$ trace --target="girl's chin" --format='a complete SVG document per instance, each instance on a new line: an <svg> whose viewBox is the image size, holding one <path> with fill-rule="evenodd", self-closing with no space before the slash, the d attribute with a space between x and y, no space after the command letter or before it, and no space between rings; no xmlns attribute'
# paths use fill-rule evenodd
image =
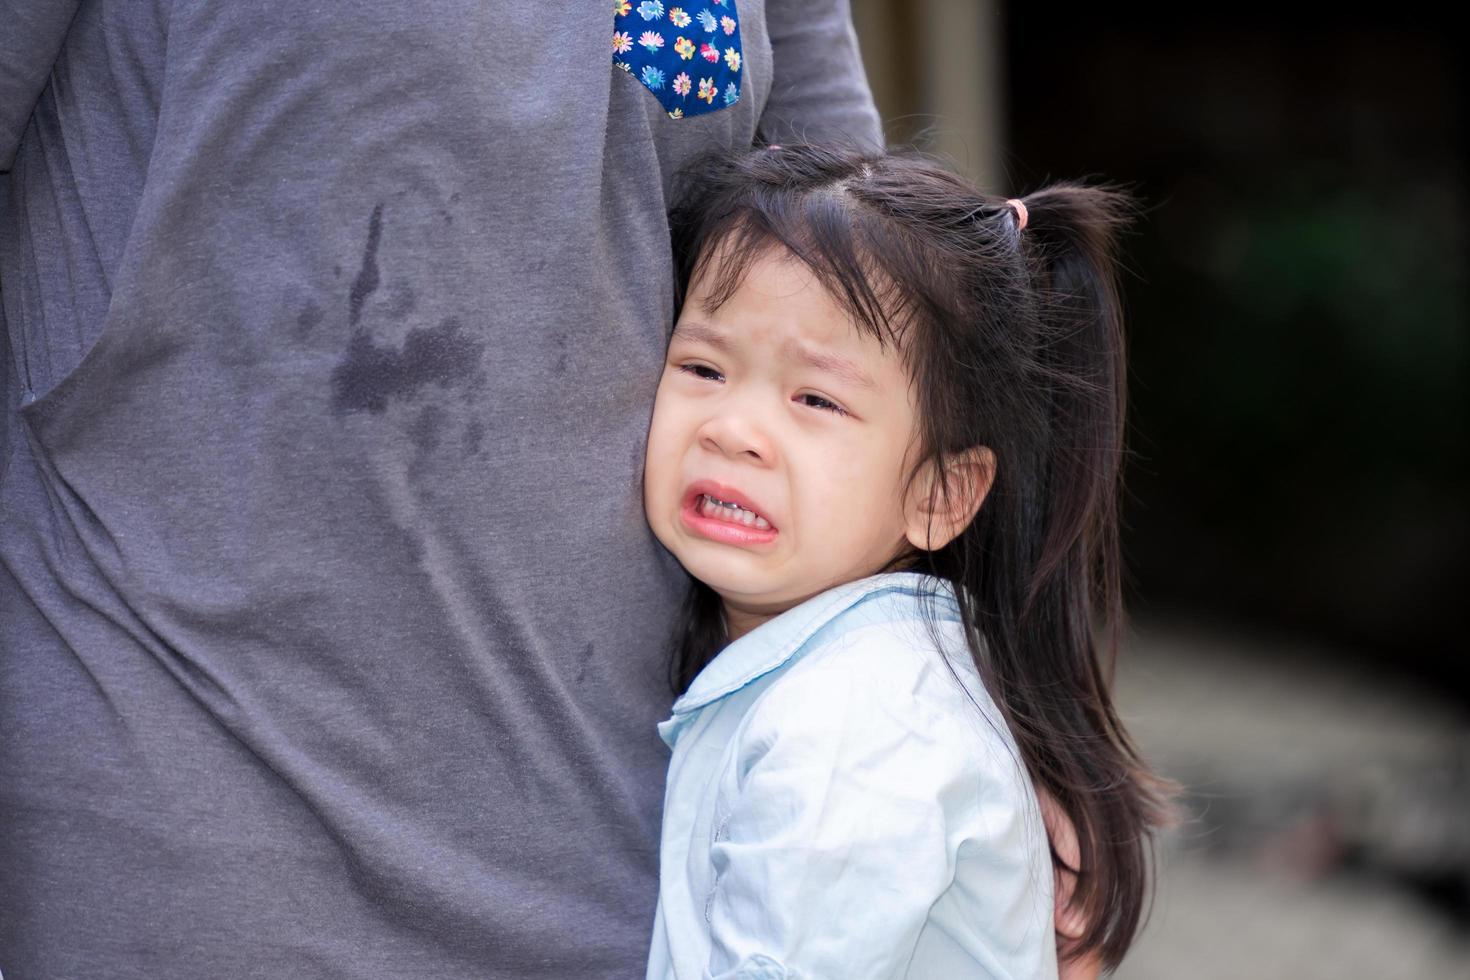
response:
<svg viewBox="0 0 1470 980"><path fill-rule="evenodd" d="M683 565L688 572L716 593L728 609L758 615L770 615L783 611L798 603L786 599L786 590L749 572L714 566L714 562L684 561Z"/></svg>
<svg viewBox="0 0 1470 980"><path fill-rule="evenodd" d="M817 593L790 589L761 589L748 582L711 582L703 580L719 595L729 615L765 620L777 616L799 605Z"/></svg>
<svg viewBox="0 0 1470 980"><path fill-rule="evenodd" d="M692 536L681 536L670 549L688 573L718 594L728 610L756 617L770 618L798 605L826 589L827 585L796 582L774 570L780 568L780 556L732 547Z"/></svg>

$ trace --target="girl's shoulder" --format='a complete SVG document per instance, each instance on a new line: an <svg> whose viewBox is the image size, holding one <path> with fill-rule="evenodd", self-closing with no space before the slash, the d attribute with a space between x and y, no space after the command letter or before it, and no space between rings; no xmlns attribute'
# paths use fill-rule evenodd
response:
<svg viewBox="0 0 1470 980"><path fill-rule="evenodd" d="M863 683L856 689L876 696L933 707L968 698L978 684L986 711L994 708L983 688L965 642L961 624L956 621L926 618L916 615L852 622L822 637L792 669L791 675L822 675L841 674Z"/></svg>
<svg viewBox="0 0 1470 980"><path fill-rule="evenodd" d="M946 584L920 576L894 576L897 585L861 605L845 610L813 638L809 648L790 673L842 674L863 682L854 691L921 708L950 710L964 706L963 715L998 714L973 661L953 593Z"/></svg>
<svg viewBox="0 0 1470 980"><path fill-rule="evenodd" d="M758 747L772 738L810 738L817 732L825 742L840 740L843 759L856 759L872 753L913 753L927 767L949 768L1029 796L1029 785L1002 714L981 680L971 656L958 617L946 615L942 594L937 600L921 593L881 605L871 604L858 615L846 616L812 640L807 650L751 706L745 733Z"/></svg>

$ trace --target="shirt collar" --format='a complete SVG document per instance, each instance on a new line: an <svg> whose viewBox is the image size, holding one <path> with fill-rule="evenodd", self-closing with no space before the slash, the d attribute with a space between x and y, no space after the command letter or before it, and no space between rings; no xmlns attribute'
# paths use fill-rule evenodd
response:
<svg viewBox="0 0 1470 980"><path fill-rule="evenodd" d="M930 595L944 598L952 609L954 592L948 582L910 571L877 575L826 591L764 623L725 648L699 673L685 694L672 707L674 721L740 689L791 660L814 635L839 615L863 603L890 593L904 593L915 596Z"/></svg>

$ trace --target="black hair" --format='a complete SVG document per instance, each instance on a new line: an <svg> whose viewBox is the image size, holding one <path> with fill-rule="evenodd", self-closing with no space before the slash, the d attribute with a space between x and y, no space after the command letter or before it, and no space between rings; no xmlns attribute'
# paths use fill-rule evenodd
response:
<svg viewBox="0 0 1470 980"><path fill-rule="evenodd" d="M989 493L974 520L944 547L902 556L903 566L947 580L954 585L973 661L1008 723L1032 782L1055 800L1076 828L1081 861L1072 900L1088 927L1070 953L1098 952L1109 969L1121 960L1143 920L1150 880L1150 833L1168 819L1168 784L1150 772L1121 725L1110 698L1111 674L1123 623L1117 510L1124 431L1125 361L1117 278L1117 234L1134 212L1129 198L1113 190L1064 182L1012 201L983 194L946 169L915 152L864 153L839 147L787 146L707 159L685 173L671 218L680 304L697 276L712 310L730 299L755 260L777 247L802 262L861 330L900 351L918 399L920 466L930 465L939 499L950 492L943 460L976 447L991 449L996 460ZM719 596L696 581L689 595L673 664L674 687L682 692L726 641Z"/></svg>

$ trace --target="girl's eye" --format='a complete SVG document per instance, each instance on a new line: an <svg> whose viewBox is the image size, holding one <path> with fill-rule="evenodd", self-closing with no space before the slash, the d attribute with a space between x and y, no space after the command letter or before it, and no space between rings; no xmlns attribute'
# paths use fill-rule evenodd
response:
<svg viewBox="0 0 1470 980"><path fill-rule="evenodd" d="M692 363L679 366L679 370L704 380L722 382L725 378L719 371L705 364Z"/></svg>
<svg viewBox="0 0 1470 980"><path fill-rule="evenodd" d="M802 393L795 398L798 402L807 406L824 411L829 411L841 416L849 414L841 406L819 395L811 393Z"/></svg>

